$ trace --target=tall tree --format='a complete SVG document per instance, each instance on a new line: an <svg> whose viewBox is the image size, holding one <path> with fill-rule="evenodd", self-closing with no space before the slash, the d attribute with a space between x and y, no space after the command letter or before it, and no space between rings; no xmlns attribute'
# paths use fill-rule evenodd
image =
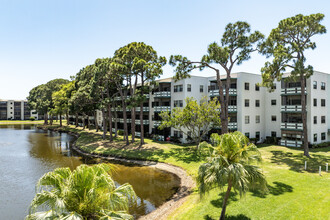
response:
<svg viewBox="0 0 330 220"><path fill-rule="evenodd" d="M249 60L252 52L256 51L261 43L261 41L264 37L260 32L256 31L251 33L250 25L245 22L239 21L234 24L230 23L226 26L225 31L221 39L221 45L219 45L215 42L209 45L207 50L207 54L202 57L201 61L192 61L187 58L180 55L172 55L170 59L170 64L176 67L175 71L177 80L189 77L192 70L198 68L201 70L208 68L214 70L216 74L217 84L219 88L219 99L221 107L220 117L221 119L221 133L228 133L228 117L229 89L230 88L231 76L232 70L235 64L240 65L245 61ZM226 73L226 81L224 85L220 78L220 70L218 64ZM218 65L211 65L216 64Z"/></svg>
<svg viewBox="0 0 330 220"><path fill-rule="evenodd" d="M201 141L202 137L208 133L212 128L221 124L220 119L218 116L219 112L220 106L216 98L208 102L207 97L205 97L200 101L200 105L194 98L188 98L185 100L186 104L184 108L175 108L170 112L162 112L160 115L162 119L162 123L159 128L163 129L167 127L172 127L181 131L189 137L191 138L192 142L198 145Z"/></svg>
<svg viewBox="0 0 330 220"><path fill-rule="evenodd" d="M319 13L306 16L300 14L280 21L278 27L272 30L266 41L263 44L261 48L261 52L268 57L273 57L272 62L266 62L264 67L261 69L262 73L263 85L272 89L274 79L281 80L284 72L291 68L291 73L288 79L294 81L299 80L301 84L301 99L302 111L303 133L303 141L304 155L309 157L308 141L307 122L306 99L305 91L306 87L306 81L313 73L313 67L310 65L306 65L306 50L310 49L314 50L316 47L316 43L311 40L313 36L326 33L326 27L320 24L324 17L325 16Z"/></svg>
<svg viewBox="0 0 330 220"><path fill-rule="evenodd" d="M241 133L237 131L236 132L223 134L220 136L215 133L211 135L211 141L212 145L205 142L201 143L199 147L200 151L208 156L207 163L202 164L199 168L197 182L198 180L200 195L202 196L210 190L217 187L222 188L227 184L227 189L223 199L222 209L221 214L219 219L221 220L225 219L225 215L227 203L232 188L239 192L240 196L244 195L249 189L258 189L263 191L267 191L267 182L259 167L257 167L254 163L261 160L261 156L257 148L254 144L249 143L249 139Z"/></svg>

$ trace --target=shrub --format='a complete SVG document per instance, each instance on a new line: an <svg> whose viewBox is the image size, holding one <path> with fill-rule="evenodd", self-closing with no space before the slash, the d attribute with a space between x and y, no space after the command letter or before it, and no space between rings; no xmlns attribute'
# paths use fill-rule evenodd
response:
<svg viewBox="0 0 330 220"><path fill-rule="evenodd" d="M31 121L34 121L35 119L36 118L32 116L28 119Z"/></svg>

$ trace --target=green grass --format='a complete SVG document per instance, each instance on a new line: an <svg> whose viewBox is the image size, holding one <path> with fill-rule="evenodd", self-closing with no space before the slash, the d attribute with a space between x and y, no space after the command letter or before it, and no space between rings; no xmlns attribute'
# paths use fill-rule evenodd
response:
<svg viewBox="0 0 330 220"><path fill-rule="evenodd" d="M250 192L245 196L241 198L234 192L232 192L227 209L227 219L330 219L329 215L330 199L330 174L325 172L325 163L330 163L330 147L317 149L311 149L311 159L304 158L302 149L290 148L280 146L260 145L259 149L263 157L263 161L260 165L268 181L269 194L262 194L258 192ZM85 151L134 159L144 159L165 162L182 167L191 175L195 177L197 174L199 165L205 161L197 155L193 145L178 145L161 142L156 142L146 138L146 145L140 147L138 141L125 147L122 138L118 138L112 143L102 140L101 136L101 132L97 133L88 130L82 131L71 126L62 128L63 130L75 132L80 134L76 144ZM169 219L204 219L209 220L214 219L218 219L220 215L223 195L223 191L218 189L214 189L201 200L196 189L192 195L188 197L186 202L169 217ZM304 171L304 161L308 160L308 169ZM318 167L322 164L322 177L318 173Z"/></svg>
<svg viewBox="0 0 330 220"><path fill-rule="evenodd" d="M21 124L41 124L45 121L41 120L32 121L28 120L0 120L0 125L6 125Z"/></svg>

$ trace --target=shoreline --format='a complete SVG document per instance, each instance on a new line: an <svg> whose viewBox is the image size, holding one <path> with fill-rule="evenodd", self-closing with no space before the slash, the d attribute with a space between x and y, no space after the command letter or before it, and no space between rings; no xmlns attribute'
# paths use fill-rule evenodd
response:
<svg viewBox="0 0 330 220"><path fill-rule="evenodd" d="M192 177L182 168L178 166L173 165L166 163L148 160L127 159L122 157L108 156L90 153L82 150L76 146L76 140L73 144L72 149L78 153L84 156L92 158L97 158L110 161L120 162L133 164L142 166L146 166L151 167L165 171L175 175L180 179L180 185L177 191L173 194L171 198L163 204L151 212L145 215L138 218L138 219L143 220L156 220L165 219L185 202L187 198L187 196L191 194L192 189L196 187L196 184ZM60 130L56 128L50 127L51 128L37 127L41 129L67 133L76 137L79 138L79 134L71 131L66 131Z"/></svg>

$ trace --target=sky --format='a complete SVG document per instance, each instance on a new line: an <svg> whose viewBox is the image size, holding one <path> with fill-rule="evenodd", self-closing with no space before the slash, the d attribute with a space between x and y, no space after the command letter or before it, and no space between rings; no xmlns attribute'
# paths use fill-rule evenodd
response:
<svg viewBox="0 0 330 220"><path fill-rule="evenodd" d="M210 43L219 42L227 24L239 21L246 21L251 25L251 29L260 31L266 36L277 26L280 20L300 14L324 13L326 18L322 21L330 33L330 2L325 0L283 0L272 1L260 0L213 1L205 0L201 1L189 0L133 0L129 1L93 0L56 0L51 1L39 0L0 0L0 99L25 99L32 88L56 78L62 78L69 79L85 66L91 64L98 58L113 56L115 50L131 42L144 42L152 46L159 55L169 58L173 54L181 54L192 60L199 60L206 53L207 47ZM307 63L314 66L314 70L330 73L329 63L330 35L327 33L313 38L317 45L316 49L307 53ZM250 59L239 66L234 67L233 72L248 72L260 74L260 70L267 59L256 52ZM166 64L162 78L173 76L173 68ZM194 71L193 75L208 76L213 76L214 72L207 70L201 71Z"/></svg>

